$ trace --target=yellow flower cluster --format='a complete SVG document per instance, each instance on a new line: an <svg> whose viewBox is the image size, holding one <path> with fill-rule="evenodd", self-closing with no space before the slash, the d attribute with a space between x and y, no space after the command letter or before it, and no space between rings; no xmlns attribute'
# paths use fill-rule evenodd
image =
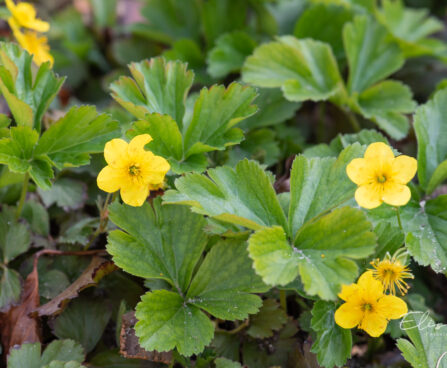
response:
<svg viewBox="0 0 447 368"><path fill-rule="evenodd" d="M54 61L50 51L47 38L38 34L38 32L47 32L50 27L49 23L36 18L36 11L33 5L29 3L23 2L16 4L11 0L6 0L6 4L12 16L8 18L8 22L18 43L27 51L34 56L33 60L38 65L48 61L52 66ZM22 32L21 28L26 29Z"/></svg>
<svg viewBox="0 0 447 368"><path fill-rule="evenodd" d="M381 262L378 258L372 262L374 269L366 271L359 279L358 282L350 285L344 285L339 296L346 303L339 307L335 314L335 320L338 325L344 328L352 328L357 327L364 330L371 336L376 337L384 333L389 320L400 318L408 312L406 302L394 295L396 286L397 286L403 295L407 292L408 286L402 279L413 277L408 268L400 259L401 251L397 251L393 257L388 254ZM385 291L390 291L391 295L386 295Z"/></svg>
<svg viewBox="0 0 447 368"><path fill-rule="evenodd" d="M357 327L367 332L370 336L375 337L382 335L385 331L389 320L394 319L398 319L405 315L408 311L406 303L401 299L393 295L385 295L383 284L375 278L372 271L367 271L359 278L358 282L350 285L344 285L339 297L346 302L340 306L335 313L335 320L338 325L346 329Z"/></svg>
<svg viewBox="0 0 447 368"><path fill-rule="evenodd" d="M350 285L344 285L339 297L346 302L338 308L335 314L335 320L338 325L347 329L358 327L374 337L379 336L385 332L389 320L401 318L408 311L406 303L401 299L395 296L397 288L403 296L408 290L409 286L403 279L414 278L409 269L401 259L403 255L402 251L397 251L392 258L388 253L383 260L377 259L372 262L373 270L369 270L359 277L358 282ZM408 203L411 198L411 191L406 184L412 180L417 170L417 162L414 158L403 155L395 157L393 151L386 143L376 142L369 145L365 152L364 157L352 160L347 166L346 171L348 176L358 187L355 193L355 199L360 206L367 209L373 209L384 203L394 206L402 206ZM398 222L402 228L399 215ZM390 296L384 293L390 291Z"/></svg>
<svg viewBox="0 0 447 368"><path fill-rule="evenodd" d="M164 178L170 167L169 163L162 157L154 155L153 153L144 149L144 146L153 140L149 134L143 134L135 137L128 143L121 139L113 139L106 144L104 150L104 156L108 165L101 170L97 178L98 187L105 192L112 193L120 190L122 200L127 204L133 206L141 206L145 201L149 194L150 190L154 190L160 188L163 184Z"/></svg>

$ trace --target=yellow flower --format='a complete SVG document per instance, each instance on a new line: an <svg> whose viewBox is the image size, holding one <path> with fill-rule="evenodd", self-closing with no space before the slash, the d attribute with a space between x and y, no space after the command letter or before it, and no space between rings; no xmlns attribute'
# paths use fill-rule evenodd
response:
<svg viewBox="0 0 447 368"><path fill-rule="evenodd" d="M384 202L393 206L402 206L408 203L411 197L410 189L406 185L414 176L417 170L417 162L414 158L404 155L395 157L390 147L384 143L380 142L369 144L363 158L358 158L351 161L346 168L347 174L352 181L359 186L355 193L355 199L360 206L369 209L376 208Z"/></svg>
<svg viewBox="0 0 447 368"><path fill-rule="evenodd" d="M335 314L335 320L337 324L343 328L348 329L357 327L365 331L371 336L376 338L385 332L389 320L394 319L399 319L408 312L406 303L401 299L392 295L384 295L382 283L374 278L372 271L366 271L359 279L357 284L344 285L339 297L346 302L338 308Z"/></svg>
<svg viewBox="0 0 447 368"><path fill-rule="evenodd" d="M408 267L399 259L399 255L401 252L397 251L392 258L388 252L383 260L377 259L372 262L371 263L374 268L372 271L374 277L382 283L385 289L390 291L392 295L396 295L396 285L402 295L407 293L409 285L403 280L407 278L414 278Z"/></svg>
<svg viewBox="0 0 447 368"><path fill-rule="evenodd" d="M22 27L31 29L40 32L46 32L50 29L50 25L46 22L36 18L36 11L33 5L29 3L25 2L21 2L16 5L12 0L6 0L7 7L11 13L11 16L8 21L12 29L15 25L15 27Z"/></svg>
<svg viewBox="0 0 447 368"><path fill-rule="evenodd" d="M21 47L33 55L33 59L36 64L40 65L45 62L49 61L52 66L54 62L53 56L49 52L50 48L47 42L47 37L39 37L37 33L32 31L26 31L23 34L17 27L13 26L12 29L15 37Z"/></svg>
<svg viewBox="0 0 447 368"><path fill-rule="evenodd" d="M154 155L152 152L144 150L144 146L152 140L151 136L147 134L135 136L129 144L121 139L114 139L110 141L105 145L104 154L105 159L108 165L102 169L97 178L98 187L104 191L110 193L120 190L122 200L127 204L133 206L141 206L145 201L148 196L150 190L158 188L163 184L164 178L170 167L169 163L162 157Z"/></svg>

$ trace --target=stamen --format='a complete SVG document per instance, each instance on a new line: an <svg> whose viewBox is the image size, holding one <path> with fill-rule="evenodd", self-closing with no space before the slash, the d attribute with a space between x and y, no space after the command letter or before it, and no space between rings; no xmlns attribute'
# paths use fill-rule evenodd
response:
<svg viewBox="0 0 447 368"><path fill-rule="evenodd" d="M140 170L139 166L135 165L131 165L129 168L129 174L133 176L138 175L140 171Z"/></svg>
<svg viewBox="0 0 447 368"><path fill-rule="evenodd" d="M387 179L385 175L381 174L383 175L379 175L377 178L377 180L379 183L383 183L386 182Z"/></svg>

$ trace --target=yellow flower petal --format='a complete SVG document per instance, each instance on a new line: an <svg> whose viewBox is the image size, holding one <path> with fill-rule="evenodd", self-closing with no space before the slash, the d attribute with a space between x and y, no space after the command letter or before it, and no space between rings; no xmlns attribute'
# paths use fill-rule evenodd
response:
<svg viewBox="0 0 447 368"><path fill-rule="evenodd" d="M385 332L388 322L386 318L379 313L375 312L369 312L364 314L363 318L359 327L368 333L371 337L377 337L381 335Z"/></svg>
<svg viewBox="0 0 447 368"><path fill-rule="evenodd" d="M6 5L9 11L12 13L14 12L16 7L13 1L11 0L5 0Z"/></svg>
<svg viewBox="0 0 447 368"><path fill-rule="evenodd" d="M30 29L40 32L47 32L50 28L49 23L36 18L36 11L33 5L29 3L25 2L21 2L16 5L10 0L6 0L6 4L11 13L12 17L19 26Z"/></svg>
<svg viewBox="0 0 447 368"><path fill-rule="evenodd" d="M148 151L144 153L144 162L145 164L143 168L142 174L147 182L154 184L158 184L163 182L166 174L170 169L170 166L167 160L160 156L156 156L151 152Z"/></svg>
<svg viewBox="0 0 447 368"><path fill-rule="evenodd" d="M406 303L401 298L391 295L386 295L379 299L377 306L377 312L381 314L388 319L398 319L404 316L408 312L408 308Z"/></svg>
<svg viewBox="0 0 447 368"><path fill-rule="evenodd" d="M363 313L360 306L356 304L352 303L345 303L338 308L335 313L334 317L337 324L343 328L348 329L356 327L361 322L363 317Z"/></svg>
<svg viewBox="0 0 447 368"><path fill-rule="evenodd" d="M115 167L119 167L123 166L126 161L127 153L128 143L121 139L113 139L106 143L104 150L104 156L106 161L110 166Z"/></svg>
<svg viewBox="0 0 447 368"><path fill-rule="evenodd" d="M417 160L410 156L402 155L397 157L393 160L391 168L393 173L392 180L400 184L407 184L415 176L417 169Z"/></svg>
<svg viewBox="0 0 447 368"><path fill-rule="evenodd" d="M411 198L411 192L409 188L405 185L400 184L396 183L390 182L384 186L384 188L382 196L382 200L386 203L393 206L402 206L408 203Z"/></svg>
<svg viewBox="0 0 447 368"><path fill-rule="evenodd" d="M137 207L143 205L148 196L149 192L149 185L137 185L127 185L126 187L122 187L120 193L123 202L131 206Z"/></svg>
<svg viewBox="0 0 447 368"><path fill-rule="evenodd" d="M121 184L123 179L122 171L113 168L109 166L107 166L102 169L98 175L97 180L97 184L100 189L108 193L112 193L120 189Z"/></svg>
<svg viewBox="0 0 447 368"><path fill-rule="evenodd" d="M344 285L342 286L342 290L338 295L342 300L346 301L350 298L357 293L359 288L357 284L352 284L350 285Z"/></svg>
<svg viewBox="0 0 447 368"><path fill-rule="evenodd" d="M355 198L358 204L362 207L368 209L372 209L377 207L382 204L382 193L381 186L378 185L376 183L363 185L358 187L355 193Z"/></svg>
<svg viewBox="0 0 447 368"><path fill-rule="evenodd" d="M351 181L358 185L361 185L369 183L372 181L372 177L374 172L372 168L368 165L368 161L362 158L358 158L353 160L347 165L346 170L347 174Z"/></svg>
<svg viewBox="0 0 447 368"><path fill-rule="evenodd" d="M357 283L364 293L368 295L368 299L376 300L383 296L383 287L382 283L375 278L372 271L367 271L361 275Z"/></svg>
<svg viewBox="0 0 447 368"><path fill-rule="evenodd" d="M377 142L370 144L366 150L364 156L365 159L378 159L384 161L394 159L394 154L391 148L386 144L382 142Z"/></svg>
<svg viewBox="0 0 447 368"><path fill-rule="evenodd" d="M145 152L144 148L146 144L148 144L151 140L152 142L152 137L148 134L143 134L137 136L133 138L129 144L128 149L129 156L130 155L137 155L142 153Z"/></svg>
<svg viewBox="0 0 447 368"><path fill-rule="evenodd" d="M27 31L24 33L21 32L18 27L13 18L8 21L13 31L14 36L23 49L25 49L29 53L33 55L33 60L37 66L49 61L52 66L54 62L53 56L49 53L49 46L47 43L47 37L38 37L36 32Z"/></svg>

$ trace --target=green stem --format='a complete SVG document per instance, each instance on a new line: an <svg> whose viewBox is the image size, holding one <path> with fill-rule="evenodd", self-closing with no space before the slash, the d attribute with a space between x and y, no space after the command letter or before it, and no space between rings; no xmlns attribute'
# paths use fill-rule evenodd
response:
<svg viewBox="0 0 447 368"><path fill-rule="evenodd" d="M361 129L361 127L356 117L355 113L347 109L344 109L345 113L351 126L355 132L359 132Z"/></svg>
<svg viewBox="0 0 447 368"><path fill-rule="evenodd" d="M284 290L279 290L280 302L281 307L287 314L287 306L286 291Z"/></svg>
<svg viewBox="0 0 447 368"><path fill-rule="evenodd" d="M399 207L396 206L396 208L395 206L396 210L397 218L399 226L402 231L403 232L404 232L401 220Z"/></svg>
<svg viewBox="0 0 447 368"><path fill-rule="evenodd" d="M249 318L247 318L244 322L232 330L228 330L220 329L216 328L216 331L232 335L232 334L236 334L244 329L249 326Z"/></svg>
<svg viewBox="0 0 447 368"><path fill-rule="evenodd" d="M115 192L112 197L112 193L108 193L103 206L100 210L100 222L98 227L90 239L88 243L84 246L83 251L88 250L98 236L105 231L106 228L108 223L108 214L106 217L106 212L108 208L108 205L114 201L116 197L117 192Z"/></svg>
<svg viewBox="0 0 447 368"><path fill-rule="evenodd" d="M28 189L29 177L30 179L29 173L27 172L24 177L24 179L21 193L18 205L16 211L16 219L17 221L20 217L25 201Z"/></svg>

